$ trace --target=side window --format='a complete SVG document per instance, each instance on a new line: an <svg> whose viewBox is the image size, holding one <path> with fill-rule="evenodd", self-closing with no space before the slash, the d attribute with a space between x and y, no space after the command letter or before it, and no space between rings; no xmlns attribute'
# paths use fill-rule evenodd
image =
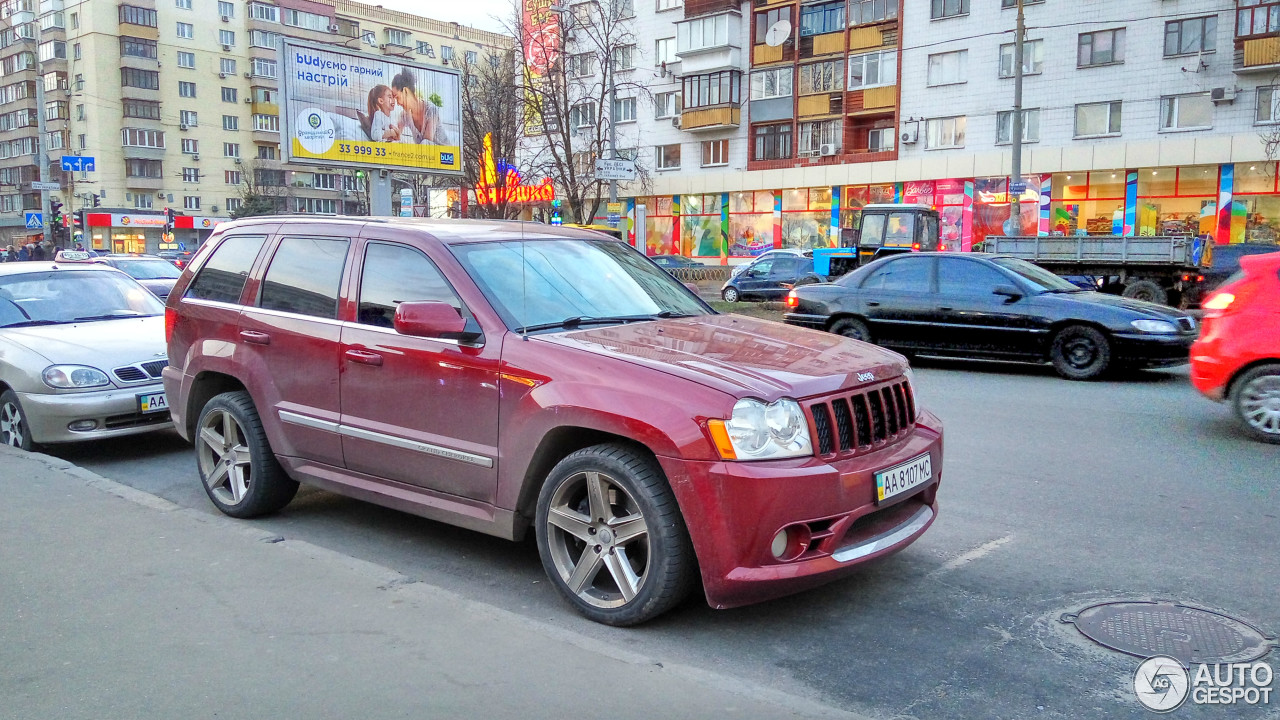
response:
<svg viewBox="0 0 1280 720"><path fill-rule="evenodd" d="M350 241L346 239L287 237L281 241L264 278L259 303L260 308L324 318L336 318L340 282Z"/></svg>
<svg viewBox="0 0 1280 720"><path fill-rule="evenodd" d="M859 244L867 246L878 246L882 245L885 220L886 216L882 214L874 213L862 215L862 220L861 233L859 239Z"/></svg>
<svg viewBox="0 0 1280 720"><path fill-rule="evenodd" d="M746 276L756 278L767 277L771 270L775 261L774 259L768 259L757 263L747 270Z"/></svg>
<svg viewBox="0 0 1280 720"><path fill-rule="evenodd" d="M868 277L861 287L867 289L879 289L900 292L928 293L930 289L930 258L905 258L886 262L884 266Z"/></svg>
<svg viewBox="0 0 1280 720"><path fill-rule="evenodd" d="M396 305L406 301L433 301L446 302L461 310L461 302L447 281L431 260L418 250L407 246L382 243L370 243L367 249L361 279L357 322L392 329Z"/></svg>
<svg viewBox="0 0 1280 720"><path fill-rule="evenodd" d="M771 276L777 278L784 278L793 277L796 273L799 258L778 258L773 263L771 272Z"/></svg>
<svg viewBox="0 0 1280 720"><path fill-rule="evenodd" d="M997 285L1014 283L997 271L974 260L939 257L938 276L939 294L957 294L986 295L991 293Z"/></svg>
<svg viewBox="0 0 1280 720"><path fill-rule="evenodd" d="M886 237L886 243L891 243L895 245L903 245L910 244L915 241L915 214L906 212L896 212L889 215Z"/></svg>
<svg viewBox="0 0 1280 720"><path fill-rule="evenodd" d="M238 303L252 265L266 240L266 235L230 236L224 239L187 289L185 297L189 298L232 303Z"/></svg>

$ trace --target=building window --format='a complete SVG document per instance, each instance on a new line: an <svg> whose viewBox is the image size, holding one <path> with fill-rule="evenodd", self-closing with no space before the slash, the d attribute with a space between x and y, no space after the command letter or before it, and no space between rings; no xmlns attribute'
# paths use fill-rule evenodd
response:
<svg viewBox="0 0 1280 720"><path fill-rule="evenodd" d="M1205 93L1161 97L1161 116L1160 127L1161 131L1200 129L1206 129L1212 127L1213 105L1210 96Z"/></svg>
<svg viewBox="0 0 1280 720"><path fill-rule="evenodd" d="M636 121L637 109L637 102L635 97L628 97L626 98L616 98L613 104L613 111L612 118L615 123L627 123Z"/></svg>
<svg viewBox="0 0 1280 720"><path fill-rule="evenodd" d="M656 166L657 170L666 170L679 169L681 165L680 152L680 145L678 144L661 145L655 147Z"/></svg>
<svg viewBox="0 0 1280 720"><path fill-rule="evenodd" d="M591 53L581 53L568 56L568 73L571 77L580 78L589 77L595 74L594 63L595 56Z"/></svg>
<svg viewBox="0 0 1280 720"><path fill-rule="evenodd" d="M198 125L198 114L196 111L182 110L180 113L180 124L192 127Z"/></svg>
<svg viewBox="0 0 1280 720"><path fill-rule="evenodd" d="M183 138L181 141L181 152L185 154L198 154L198 140L190 138Z"/></svg>
<svg viewBox="0 0 1280 720"><path fill-rule="evenodd" d="M237 65L236 60L232 58L220 58L219 68L219 72L228 76L236 74Z"/></svg>
<svg viewBox="0 0 1280 720"><path fill-rule="evenodd" d="M817 155L821 153L824 145L828 145L835 153L839 153L842 145L842 119L815 122L803 122L799 124L799 136L798 151L800 155Z"/></svg>
<svg viewBox="0 0 1280 720"><path fill-rule="evenodd" d="M163 172L162 161L158 160L138 159L126 159L125 163L126 177L157 178L163 177Z"/></svg>
<svg viewBox="0 0 1280 720"><path fill-rule="evenodd" d="M259 30L249 30L249 43L250 47L254 47L274 49L278 49L279 45L280 35L276 33Z"/></svg>
<svg viewBox="0 0 1280 720"><path fill-rule="evenodd" d="M1240 0L1237 4L1237 20L1236 33L1237 37L1274 33L1280 31L1280 3L1270 1L1248 0Z"/></svg>
<svg viewBox="0 0 1280 720"><path fill-rule="evenodd" d="M884 21L896 18L898 13L898 3L894 0L851 0L849 8L849 24L853 26Z"/></svg>
<svg viewBox="0 0 1280 720"><path fill-rule="evenodd" d="M634 17L634 0L609 0L608 4L610 19L617 20Z"/></svg>
<svg viewBox="0 0 1280 720"><path fill-rule="evenodd" d="M184 209L193 210L200 210L200 196L184 196Z"/></svg>
<svg viewBox="0 0 1280 720"><path fill-rule="evenodd" d="M753 160L769 160L786 159L792 157L792 124L786 124L757 126L753 128Z"/></svg>
<svg viewBox="0 0 1280 720"><path fill-rule="evenodd" d="M728 14L719 14L676 23L677 33L677 52L682 53L707 48L723 46L728 44Z"/></svg>
<svg viewBox="0 0 1280 720"><path fill-rule="evenodd" d="M402 47L411 47L410 42L410 33L403 30L391 28L385 28L386 43Z"/></svg>
<svg viewBox="0 0 1280 720"><path fill-rule="evenodd" d="M1042 39L1024 41L1023 66L1023 75L1034 75L1043 73L1044 53L1044 44ZM1014 65L1015 43L1008 43L1000 45L999 68L999 77L1004 78L1014 77Z"/></svg>
<svg viewBox="0 0 1280 720"><path fill-rule="evenodd" d="M229 103L238 103L238 92L236 88L226 87L221 87L221 93L222 101Z"/></svg>
<svg viewBox="0 0 1280 720"><path fill-rule="evenodd" d="M1039 127L1040 109L1023 109L1022 114L1022 143L1039 142ZM997 131L996 144L1011 144L1013 111L999 111L997 115Z"/></svg>
<svg viewBox="0 0 1280 720"><path fill-rule="evenodd" d="M701 142L701 151L702 155L701 166L707 167L723 166L729 164L728 155L729 139L705 141Z"/></svg>
<svg viewBox="0 0 1280 720"><path fill-rule="evenodd" d="M134 203L133 207L136 209L152 209L154 206L152 195L140 193L134 193Z"/></svg>
<svg viewBox="0 0 1280 720"><path fill-rule="evenodd" d="M660 12L667 10L677 9L683 7L683 0L656 0L656 11Z"/></svg>
<svg viewBox="0 0 1280 720"><path fill-rule="evenodd" d="M897 77L897 51L882 51L850 56L849 63L848 89L852 90L895 85Z"/></svg>
<svg viewBox="0 0 1280 720"><path fill-rule="evenodd" d="M931 19L938 19L966 15L969 13L970 0L932 0L931 5Z"/></svg>
<svg viewBox="0 0 1280 720"><path fill-rule="evenodd" d="M371 31L365 31L362 35L362 40L367 46L376 47L378 43L375 32L370 30Z"/></svg>
<svg viewBox="0 0 1280 720"><path fill-rule="evenodd" d="M1255 122L1260 124L1275 123L1280 122L1280 86L1262 86L1257 88L1257 100L1255 116Z"/></svg>
<svg viewBox="0 0 1280 720"><path fill-rule="evenodd" d="M276 146L272 145L258 145L256 157L262 160L275 160L277 156Z"/></svg>
<svg viewBox="0 0 1280 720"><path fill-rule="evenodd" d="M176 22L176 36L181 39L193 39L193 24L180 22Z"/></svg>
<svg viewBox="0 0 1280 720"><path fill-rule="evenodd" d="M143 129L125 128L122 131L122 146L133 147L156 148L164 149L165 145L165 140L163 131Z"/></svg>
<svg viewBox="0 0 1280 720"><path fill-rule="evenodd" d="M76 120L81 122L85 121L86 117L85 106L84 104L76 104Z"/></svg>
<svg viewBox="0 0 1280 720"><path fill-rule="evenodd" d="M220 0L217 5L219 15L224 18L233 18L235 14L233 3L224 0Z"/></svg>
<svg viewBox="0 0 1280 720"><path fill-rule="evenodd" d="M802 37L843 31L845 23L845 5L844 0L837 2L807 5L802 5L800 11L800 33Z"/></svg>
<svg viewBox="0 0 1280 720"><path fill-rule="evenodd" d="M1002 0L1001 4L1002 8L1009 9L1017 8L1017 0ZM1023 5L1043 4L1046 0L1024 0Z"/></svg>
<svg viewBox="0 0 1280 720"><path fill-rule="evenodd" d="M312 187L315 189L328 190L332 190L336 189L336 176L331 173L313 173L312 180Z"/></svg>
<svg viewBox="0 0 1280 720"><path fill-rule="evenodd" d="M225 204L226 210L230 213L238 212L242 206L242 199L237 197L230 197L225 200Z"/></svg>
<svg viewBox="0 0 1280 720"><path fill-rule="evenodd" d="M844 76L843 69L838 61L827 61L799 67L800 81L800 94L808 94L828 92L835 92L843 90L843 84Z"/></svg>
<svg viewBox="0 0 1280 720"><path fill-rule="evenodd" d="M434 57L434 51L430 43L425 41L417 41L416 46L416 52L424 55L428 57Z"/></svg>
<svg viewBox="0 0 1280 720"><path fill-rule="evenodd" d="M240 145L237 143L223 143L224 157L231 158L237 158L241 157L240 152Z"/></svg>
<svg viewBox="0 0 1280 720"><path fill-rule="evenodd" d="M82 51L80 43L75 43L73 47L74 49L73 58L76 60L82 60Z"/></svg>
<svg viewBox="0 0 1280 720"><path fill-rule="evenodd" d="M615 46L611 55L611 66L614 71L624 71L633 69L635 66L635 45Z"/></svg>
<svg viewBox="0 0 1280 720"><path fill-rule="evenodd" d="M256 77L273 78L277 78L277 61L260 58L253 58L251 68L252 74Z"/></svg>
<svg viewBox="0 0 1280 720"><path fill-rule="evenodd" d="M965 76L966 72L967 50L957 51L928 55L927 86L933 86L956 84L966 82Z"/></svg>
<svg viewBox="0 0 1280 720"><path fill-rule="evenodd" d="M179 87L179 96L185 98L196 98L196 83L181 81L178 83Z"/></svg>
<svg viewBox="0 0 1280 720"><path fill-rule="evenodd" d="M45 119L50 120L67 119L69 114L69 104L64 101L52 101L45 103Z"/></svg>
<svg viewBox="0 0 1280 720"><path fill-rule="evenodd" d="M885 128L872 129L868 133L868 152L889 152L894 150L897 134L896 128L891 127Z"/></svg>
<svg viewBox="0 0 1280 720"><path fill-rule="evenodd" d="M660 38L655 41L655 66L658 66L676 62L676 40L673 36L672 38Z"/></svg>
<svg viewBox="0 0 1280 720"><path fill-rule="evenodd" d="M698 75L687 76L682 79L682 96L685 109L740 103L741 72L735 70Z"/></svg>
<svg viewBox="0 0 1280 720"><path fill-rule="evenodd" d="M926 120L926 149L940 149L963 148L965 143L966 118L962 116L957 117L937 118Z"/></svg>
<svg viewBox="0 0 1280 720"><path fill-rule="evenodd" d="M70 17L72 29L79 29L80 26L78 13L74 12L70 14Z"/></svg>
<svg viewBox="0 0 1280 720"><path fill-rule="evenodd" d="M62 41L49 41L40 44L38 48L38 57L41 62L48 61L57 58L66 59L66 43Z"/></svg>
<svg viewBox="0 0 1280 720"><path fill-rule="evenodd" d="M791 66L759 71L751 73L751 84L750 99L755 100L760 100L785 97L791 97L793 93L793 86L794 70Z"/></svg>
<svg viewBox="0 0 1280 720"><path fill-rule="evenodd" d="M223 130L234 131L238 130L238 116L228 115L223 115L222 120Z"/></svg>
<svg viewBox="0 0 1280 720"><path fill-rule="evenodd" d="M126 99L123 102L123 116L127 118L138 118L160 120L160 108L158 102Z"/></svg>
<svg viewBox="0 0 1280 720"><path fill-rule="evenodd" d="M661 119L673 117L679 115L682 111L681 95L679 91L672 91L655 94L655 119Z"/></svg>
<svg viewBox="0 0 1280 720"><path fill-rule="evenodd" d="M441 58L444 63L452 62L454 55L454 50L452 46L442 45L441 50Z"/></svg>
<svg viewBox="0 0 1280 720"><path fill-rule="evenodd" d="M251 3L249 6L249 15L251 19L263 20L273 22L279 22L279 10L276 6L256 3Z"/></svg>
<svg viewBox="0 0 1280 720"><path fill-rule="evenodd" d="M157 27L157 11L139 7L127 5L120 5L118 11L120 23L131 24L150 27Z"/></svg>
<svg viewBox="0 0 1280 720"><path fill-rule="evenodd" d="M1165 23L1164 52L1165 57L1216 51L1216 16L1179 20ZM1280 6L1277 6L1277 14L1280 14Z"/></svg>
<svg viewBox="0 0 1280 720"><path fill-rule="evenodd" d="M279 132L279 119L278 115L270 114L254 114L252 117L254 130L258 131Z"/></svg>
<svg viewBox="0 0 1280 720"><path fill-rule="evenodd" d="M178 51L177 54L177 63L179 68L188 68L193 69L195 66L195 54L190 52Z"/></svg>
<svg viewBox="0 0 1280 720"><path fill-rule="evenodd" d="M1117 134L1121 133L1122 101L1117 101L1108 102L1079 104L1075 107L1075 126L1074 137L1079 138Z"/></svg>
<svg viewBox="0 0 1280 720"><path fill-rule="evenodd" d="M337 201L333 199L319 198L301 198L295 198L295 211L299 213L308 214L337 214Z"/></svg>
<svg viewBox="0 0 1280 720"><path fill-rule="evenodd" d="M121 69L121 83L122 87L131 87L154 90L159 90L159 72L126 67Z"/></svg>
<svg viewBox="0 0 1280 720"><path fill-rule="evenodd" d="M235 45L235 35L234 31L226 30L219 30L219 43L223 45L224 49Z"/></svg>
<svg viewBox="0 0 1280 720"><path fill-rule="evenodd" d="M464 53L464 61L466 65L471 65L475 64L478 60L478 53L474 51L468 51Z"/></svg>
<svg viewBox="0 0 1280 720"><path fill-rule="evenodd" d="M200 173L199 168L185 167L182 170L182 178L184 182L193 182L198 183L200 180Z"/></svg>
<svg viewBox="0 0 1280 720"><path fill-rule="evenodd" d="M224 180L225 184L235 186L241 184L242 180L242 175L241 171L235 171L229 170L224 172Z"/></svg>
<svg viewBox="0 0 1280 720"><path fill-rule="evenodd" d="M119 42L121 55L125 56L140 57L153 59L157 59L157 42L154 40L125 36L121 36Z"/></svg>
<svg viewBox="0 0 1280 720"><path fill-rule="evenodd" d="M790 26L792 16L790 7L781 7L766 11L757 13L753 16L755 21L754 38L754 43L758 45L766 43L768 30L779 22L786 21Z"/></svg>
<svg viewBox="0 0 1280 720"><path fill-rule="evenodd" d="M310 13L298 10L284 9L281 13L281 23L285 25L322 32L328 32L330 21L328 16Z"/></svg>
<svg viewBox="0 0 1280 720"><path fill-rule="evenodd" d="M1086 67L1123 62L1123 54L1124 28L1079 34L1078 45L1078 67Z"/></svg>
<svg viewBox="0 0 1280 720"><path fill-rule="evenodd" d="M252 101L255 103L269 103L273 104L277 102L278 91L268 88L256 87L252 89Z"/></svg>
<svg viewBox="0 0 1280 720"><path fill-rule="evenodd" d="M577 128L589 128L596 125L596 108L593 103L589 102L575 105L570 109L570 126Z"/></svg>

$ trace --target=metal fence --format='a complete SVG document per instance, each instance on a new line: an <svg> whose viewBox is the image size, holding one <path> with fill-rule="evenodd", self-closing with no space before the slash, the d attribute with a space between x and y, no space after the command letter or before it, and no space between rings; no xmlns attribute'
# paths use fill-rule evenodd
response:
<svg viewBox="0 0 1280 720"><path fill-rule="evenodd" d="M704 267L681 267L668 270L676 279L685 282L723 282L729 279L731 268L727 266L708 266Z"/></svg>

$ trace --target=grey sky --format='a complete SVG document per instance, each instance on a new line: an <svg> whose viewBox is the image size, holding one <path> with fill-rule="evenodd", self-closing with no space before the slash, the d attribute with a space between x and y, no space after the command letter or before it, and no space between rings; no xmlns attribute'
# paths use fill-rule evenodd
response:
<svg viewBox="0 0 1280 720"><path fill-rule="evenodd" d="M515 0L429 0L425 3L420 0L362 0L371 4L379 4L389 9L430 17L439 20L457 22L464 25L470 25L480 29L498 32L506 32L503 23L510 23L514 17L515 9Z"/></svg>

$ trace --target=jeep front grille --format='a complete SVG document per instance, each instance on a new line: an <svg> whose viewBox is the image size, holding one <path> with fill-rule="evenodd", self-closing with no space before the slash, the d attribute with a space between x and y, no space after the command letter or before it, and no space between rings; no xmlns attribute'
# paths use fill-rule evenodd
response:
<svg viewBox="0 0 1280 720"><path fill-rule="evenodd" d="M914 428L916 417L915 401L910 383L902 378L873 388L838 394L802 403L812 422L815 450L819 456L851 455L879 448L899 439Z"/></svg>

